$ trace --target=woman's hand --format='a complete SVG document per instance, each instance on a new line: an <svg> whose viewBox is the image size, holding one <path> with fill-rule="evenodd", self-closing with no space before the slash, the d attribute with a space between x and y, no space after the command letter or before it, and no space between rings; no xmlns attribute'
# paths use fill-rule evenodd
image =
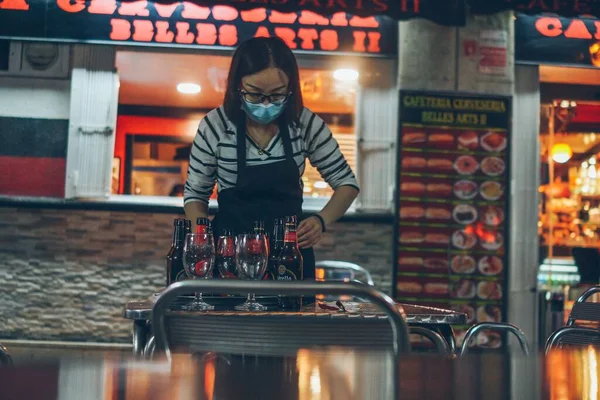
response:
<svg viewBox="0 0 600 400"><path fill-rule="evenodd" d="M320 241L322 235L323 227L319 218L313 216L304 220L299 224L297 232L298 238L299 247L304 249L305 248L311 248Z"/></svg>

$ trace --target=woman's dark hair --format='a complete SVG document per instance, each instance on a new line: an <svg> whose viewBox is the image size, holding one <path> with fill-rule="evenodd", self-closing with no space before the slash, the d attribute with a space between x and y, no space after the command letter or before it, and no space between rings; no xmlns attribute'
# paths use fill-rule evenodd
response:
<svg viewBox="0 0 600 400"><path fill-rule="evenodd" d="M291 94L287 102L284 112L280 118L289 125L297 124L303 108L303 103L297 62L292 52L282 39L275 37L261 37L248 40L239 45L234 53L227 81L227 87L224 102L224 109L228 118L237 124L245 115L241 107L241 101L239 91L243 77L254 74L271 67L278 68L286 74L289 80L289 90Z"/></svg>

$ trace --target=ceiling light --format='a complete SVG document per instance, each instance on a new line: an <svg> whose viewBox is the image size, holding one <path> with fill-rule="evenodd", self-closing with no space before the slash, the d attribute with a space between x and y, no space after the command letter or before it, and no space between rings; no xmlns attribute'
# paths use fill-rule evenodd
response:
<svg viewBox="0 0 600 400"><path fill-rule="evenodd" d="M193 83L181 83L177 85L177 89L180 93L189 94L195 94L200 93L201 89L200 85Z"/></svg>
<svg viewBox="0 0 600 400"><path fill-rule="evenodd" d="M552 147L551 152L551 156L554 161L561 164L569 161L573 154L571 147L565 143L557 143Z"/></svg>
<svg viewBox="0 0 600 400"><path fill-rule="evenodd" d="M333 75L336 80L343 81L355 81L358 79L359 75L358 71L351 69L339 69L334 71Z"/></svg>

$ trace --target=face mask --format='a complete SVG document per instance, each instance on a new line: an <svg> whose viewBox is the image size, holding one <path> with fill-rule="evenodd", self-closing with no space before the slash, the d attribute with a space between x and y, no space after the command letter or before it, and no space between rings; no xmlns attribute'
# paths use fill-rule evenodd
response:
<svg viewBox="0 0 600 400"><path fill-rule="evenodd" d="M286 102L278 103L279 104L270 103L266 105L262 103L255 104L248 102L242 98L242 108L249 117L256 122L262 124L267 124L272 122L279 117L282 113L285 107Z"/></svg>

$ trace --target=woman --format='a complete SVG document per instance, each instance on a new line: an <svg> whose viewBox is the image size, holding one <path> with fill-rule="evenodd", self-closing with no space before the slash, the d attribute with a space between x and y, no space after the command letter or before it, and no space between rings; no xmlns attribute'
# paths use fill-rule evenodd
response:
<svg viewBox="0 0 600 400"><path fill-rule="evenodd" d="M304 258L304 279L314 279L314 253L312 248L320 239L327 226L342 216L357 196L359 190L355 176L342 154L336 141L322 119L303 107L298 68L294 55L282 40L277 38L254 38L241 44L234 54L229 73L224 104L206 115L201 122L192 147L184 200L187 218L195 222L197 217L208 217L208 201L216 181L218 185L218 212L213 223L216 232L227 228L239 233L252 229L254 220L263 220L270 231L275 218L296 214L301 220L297 233L300 248ZM318 169L324 179L336 192L320 213L302 219L303 184L301 178L304 171L306 158Z"/></svg>

